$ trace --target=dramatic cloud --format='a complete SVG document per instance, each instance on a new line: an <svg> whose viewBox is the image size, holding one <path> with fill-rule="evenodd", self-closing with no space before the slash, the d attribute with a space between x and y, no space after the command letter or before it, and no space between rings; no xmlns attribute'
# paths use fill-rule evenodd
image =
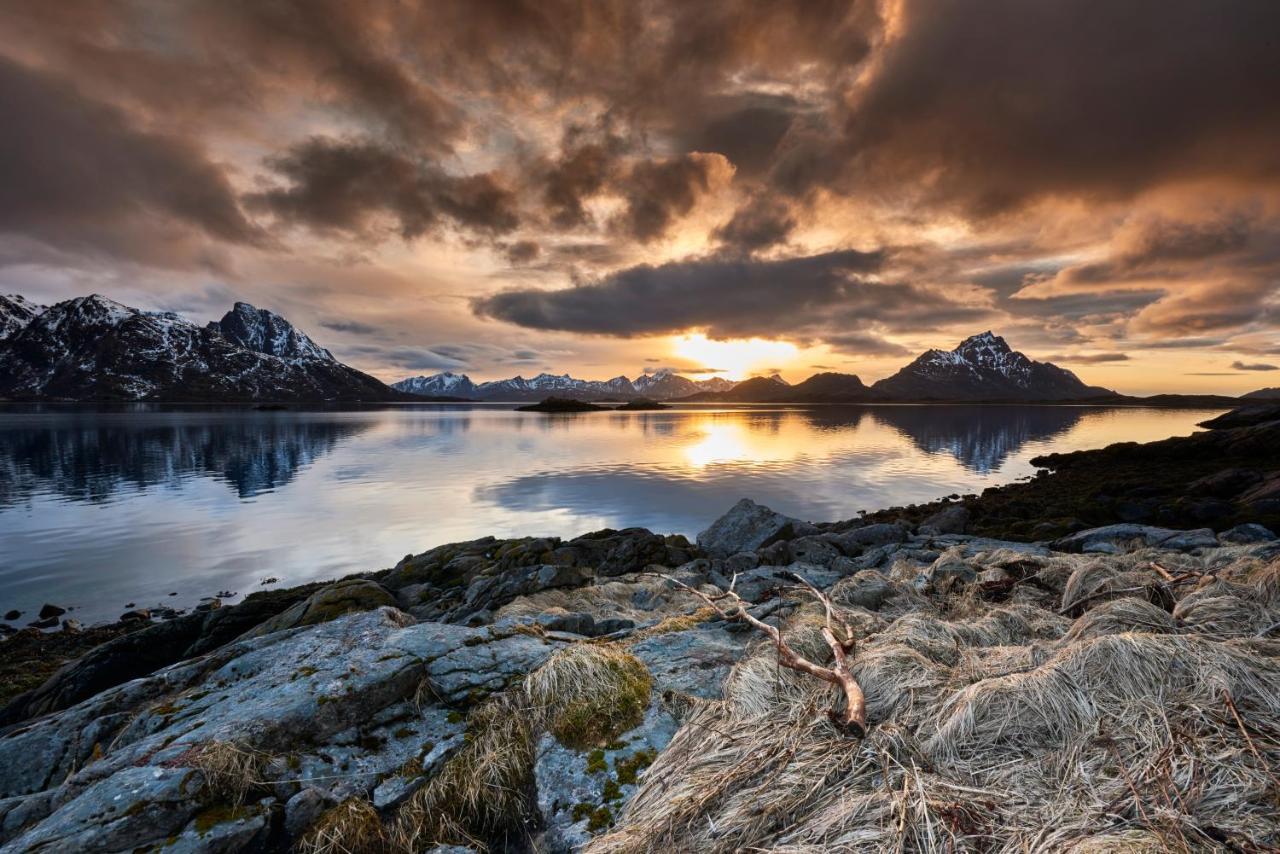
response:
<svg viewBox="0 0 1280 854"><path fill-rule="evenodd" d="M374 224L380 215L394 220L403 239L414 239L433 231L445 220L474 230L498 235L513 230L519 222L510 193L489 174L450 176L431 163L420 162L371 142L314 137L270 161L273 170L288 180L288 185L259 192L249 198L250 205L270 212L285 222L304 226L320 232L341 231L374 237Z"/></svg>
<svg viewBox="0 0 1280 854"><path fill-rule="evenodd" d="M158 238L162 233L186 241L193 233L207 239L242 245L261 244L265 235L242 213L227 177L199 146L180 138L137 128L121 110L86 98L70 84L0 57L0 113L10 118L0 140L0 232L23 235L60 250L79 250L162 264L197 263L200 249L192 245L186 257L176 257Z"/></svg>
<svg viewBox="0 0 1280 854"><path fill-rule="evenodd" d="M592 283L557 291L527 290L509 291L473 301L476 314L532 328L626 337L700 329L712 338L789 337L870 345L878 352L893 352L894 344L843 332L845 325L875 323L903 329L922 329L941 322L982 318L988 309L956 301L943 292L903 283L885 284L868 277L882 268L885 255L847 250L820 255L765 261L714 258L627 269Z"/></svg>
<svg viewBox="0 0 1280 854"><path fill-rule="evenodd" d="M833 168L880 187L899 185L924 200L951 203L978 217L1001 213L1040 196L1124 199L1166 180L1222 179L1275 182L1280 175L1280 111L1275 108L1280 88L1280 56L1273 38L1280 25L1280 5L1254 0L1226 0L1208 9L1198 0L1170 0L1160 3L1080 3L1075 0L990 0L978 15L968 2L903 0L869 83L855 92L845 124L847 134Z"/></svg>
<svg viewBox="0 0 1280 854"><path fill-rule="evenodd" d="M657 161L641 161L633 167L622 188L627 207L613 222L617 229L643 243L662 237L678 218L690 212L701 195L709 191L715 182L728 180L732 173L732 166L723 155L694 152L681 157Z"/></svg>
<svg viewBox="0 0 1280 854"><path fill-rule="evenodd" d="M1234 361L1231 366L1234 369L1240 371L1259 371L1263 372L1280 370L1280 366L1264 363L1246 363L1239 361Z"/></svg>

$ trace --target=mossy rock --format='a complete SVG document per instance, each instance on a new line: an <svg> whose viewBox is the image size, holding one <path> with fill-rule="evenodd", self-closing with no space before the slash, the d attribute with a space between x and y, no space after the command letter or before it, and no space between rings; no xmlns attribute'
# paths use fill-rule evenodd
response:
<svg viewBox="0 0 1280 854"><path fill-rule="evenodd" d="M286 629L328 622L350 613L366 611L385 606L395 607L397 603L391 593L375 582L365 579L346 579L322 588L303 601L296 604L246 633L245 638L258 637Z"/></svg>

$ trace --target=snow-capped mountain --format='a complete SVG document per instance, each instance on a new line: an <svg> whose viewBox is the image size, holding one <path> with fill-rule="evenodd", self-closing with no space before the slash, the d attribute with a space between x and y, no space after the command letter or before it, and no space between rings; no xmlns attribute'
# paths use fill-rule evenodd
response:
<svg viewBox="0 0 1280 854"><path fill-rule="evenodd" d="M95 294L61 302L30 317L22 328L0 341L0 397L12 399L182 401L295 401L400 399L400 395L379 381L339 362L282 318L241 303L220 322L201 327L173 313L142 311ZM221 329L226 322L237 340L231 340Z"/></svg>
<svg viewBox="0 0 1280 854"><path fill-rule="evenodd" d="M19 295L0 295L0 342L5 340L15 335L23 329L37 316L45 310L45 306L34 303Z"/></svg>
<svg viewBox="0 0 1280 854"><path fill-rule="evenodd" d="M601 381L576 379L568 374L543 373L531 378L519 376L509 379L475 383L467 375L447 372L409 378L392 384L393 389L420 396L452 396L479 400L521 402L553 396L584 400L649 398L656 399L669 399L707 390L719 391L731 388L735 384L720 377L700 382L681 376L667 368L632 380L624 376Z"/></svg>
<svg viewBox="0 0 1280 854"><path fill-rule="evenodd" d="M217 322L210 322L209 329L220 333L230 342L250 350L286 359L305 359L327 361L336 361L330 352L323 348L281 316L265 309L258 309L246 302L239 302Z"/></svg>
<svg viewBox="0 0 1280 854"><path fill-rule="evenodd" d="M405 379L391 384L392 388L405 393L423 397L442 397L475 398L476 386L466 375L449 372L443 372L429 376L419 376Z"/></svg>
<svg viewBox="0 0 1280 854"><path fill-rule="evenodd" d="M929 350L896 374L874 384L872 388L878 395L893 399L920 400L1050 400L1076 399L1115 394L1107 389L1086 385L1072 372L1049 363L1037 362L1010 348L1004 339L989 331L969 338L952 351Z"/></svg>

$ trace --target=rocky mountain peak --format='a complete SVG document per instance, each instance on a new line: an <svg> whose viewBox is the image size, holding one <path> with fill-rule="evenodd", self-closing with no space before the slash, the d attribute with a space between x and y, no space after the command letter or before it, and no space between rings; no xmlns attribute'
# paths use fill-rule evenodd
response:
<svg viewBox="0 0 1280 854"><path fill-rule="evenodd" d="M218 322L210 324L210 328L217 331L234 344L258 352L287 359L300 359L336 361L328 350L319 346L308 336L296 328L285 318L267 309L259 309L246 302L236 302L233 308Z"/></svg>

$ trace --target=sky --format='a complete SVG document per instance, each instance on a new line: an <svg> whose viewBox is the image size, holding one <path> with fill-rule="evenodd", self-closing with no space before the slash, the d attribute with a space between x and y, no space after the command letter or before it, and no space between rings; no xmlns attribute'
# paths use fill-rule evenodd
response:
<svg viewBox="0 0 1280 854"><path fill-rule="evenodd" d="M701 378L779 371L792 381L829 369L878 380L929 347L946 348L989 328L1029 355L1068 367L1088 382L1128 393L1239 392L1280 384L1280 4L1270 0L884 0L880 2L683 0L150 0L0 1L0 289L47 303L97 291L134 306L214 319L239 299L283 313L342 359L387 381L452 369L482 380L548 371L598 379L670 367Z"/></svg>

